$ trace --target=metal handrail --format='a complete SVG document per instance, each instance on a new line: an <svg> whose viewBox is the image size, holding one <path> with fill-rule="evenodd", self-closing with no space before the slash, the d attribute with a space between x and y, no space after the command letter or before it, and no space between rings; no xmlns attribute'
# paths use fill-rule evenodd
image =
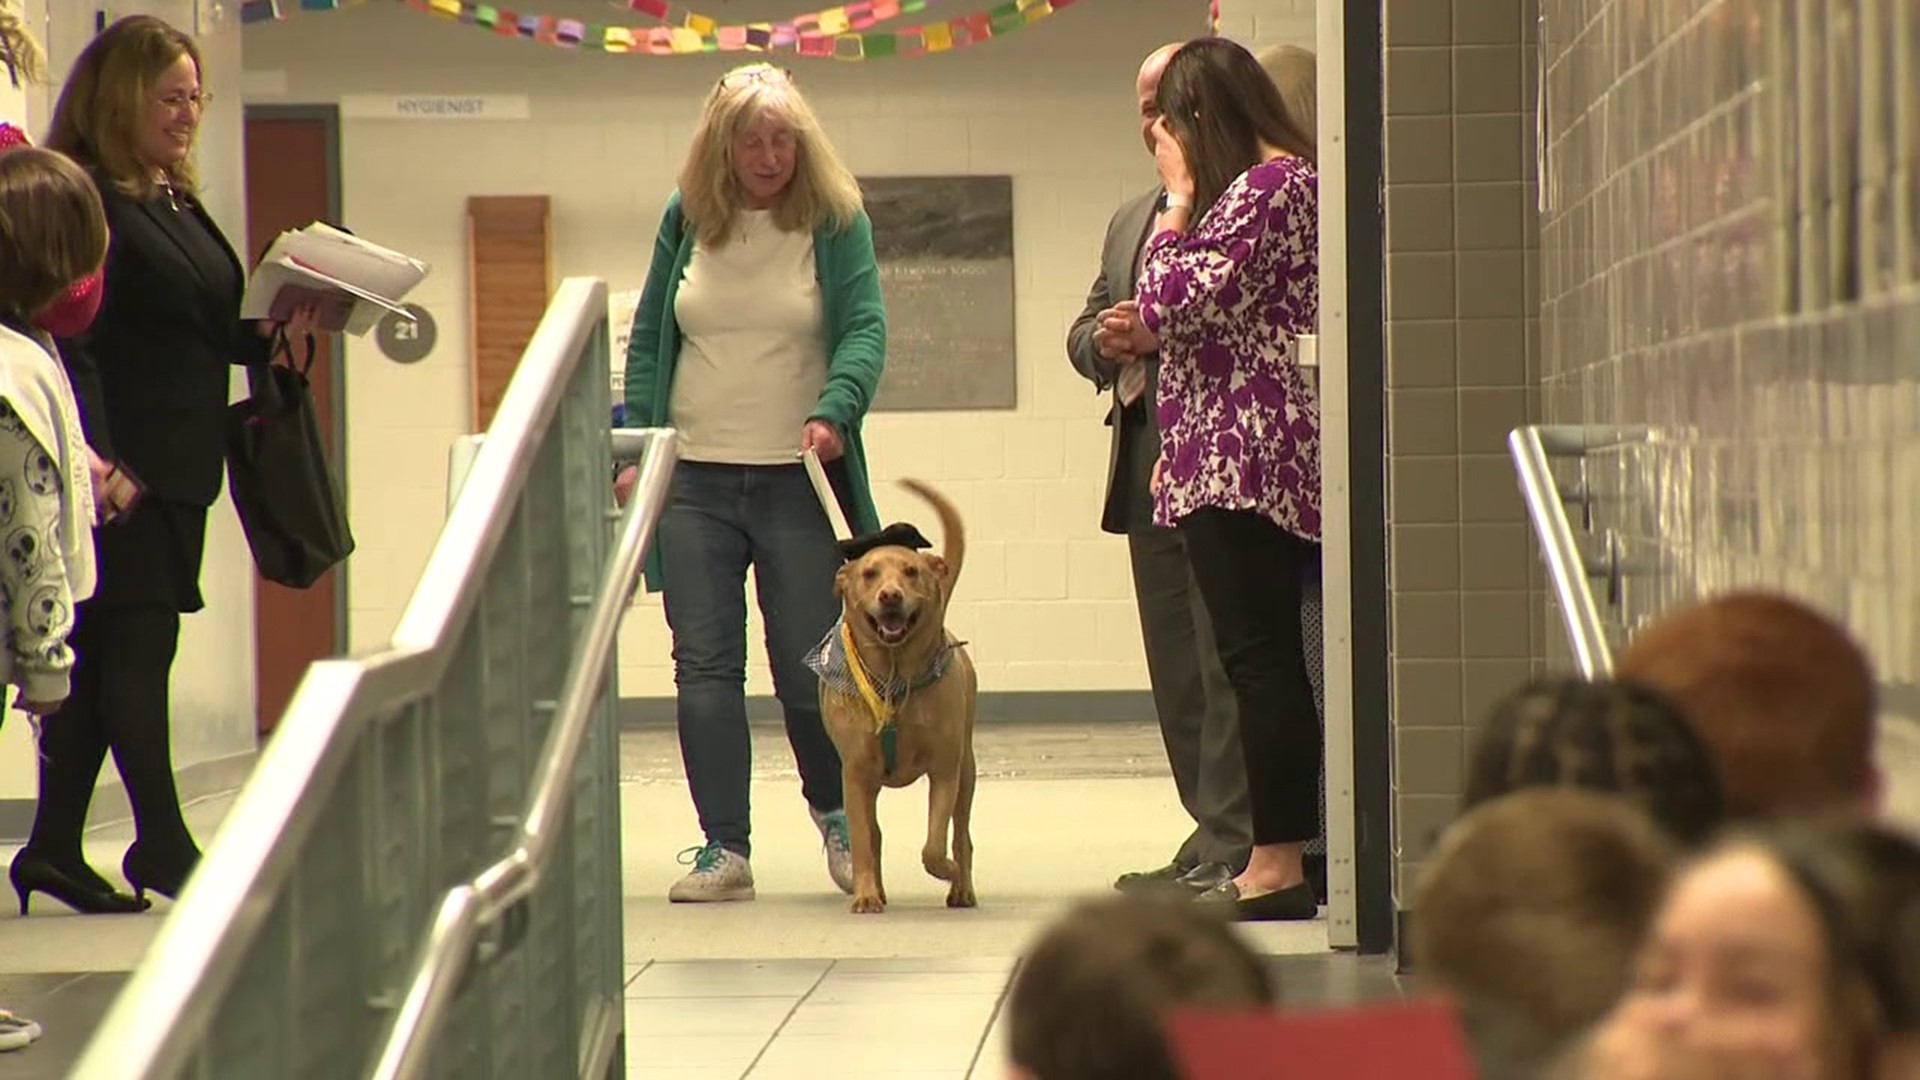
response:
<svg viewBox="0 0 1920 1080"><path fill-rule="evenodd" d="M356 658L318 661L309 666L277 730L227 815L225 824L126 986L106 1015L71 1074L73 1080L126 1080L177 1076L215 1019L213 1015L296 868L298 856L353 754L377 718L437 685L450 665L456 632L481 598L480 570L489 565L506 537L516 499L535 467L529 450L551 425L582 355L606 319L606 286L599 279L571 278L562 282L531 340L490 427L491 436L477 458L388 647Z"/></svg>
<svg viewBox="0 0 1920 1080"><path fill-rule="evenodd" d="M562 816L569 810L573 789L571 778L592 722L627 601L639 582L648 548L662 511L677 454L677 435L671 428L615 432L616 456L640 458L639 476L616 545L594 597L583 646L571 662L553 722L535 770L531 794L513 847L505 857L447 893L414 968L409 986L371 1075L376 1080L411 1080L425 1072L442 1027L472 962L483 932L500 924L513 908L532 895L553 856Z"/></svg>
<svg viewBox="0 0 1920 1080"><path fill-rule="evenodd" d="M1607 676L1612 670L1611 644L1591 590L1588 569L1566 512L1563 494L1549 464L1549 457L1582 453L1590 444L1585 429L1536 425L1513 430L1508 441L1521 489L1561 609L1574 659L1582 675L1591 678Z"/></svg>

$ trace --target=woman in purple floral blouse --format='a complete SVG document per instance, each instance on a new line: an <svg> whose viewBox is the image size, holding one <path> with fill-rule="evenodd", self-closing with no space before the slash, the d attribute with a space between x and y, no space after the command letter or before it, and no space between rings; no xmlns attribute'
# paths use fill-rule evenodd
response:
<svg viewBox="0 0 1920 1080"><path fill-rule="evenodd" d="M1302 869L1302 843L1317 835L1321 735L1306 664L1299 618L1302 574L1320 541L1319 405L1289 350L1292 336L1314 330L1317 316L1317 197L1313 150L1255 58L1235 42L1210 37L1191 42L1172 57L1160 86L1156 157L1166 195L1144 257L1136 312L1117 316L1141 344L1157 343L1161 359L1156 401L1163 450L1156 474L1156 524L1177 527L1185 540L1237 701L1252 802L1254 848L1246 870L1208 896L1232 903L1242 919L1312 919L1318 906Z"/></svg>

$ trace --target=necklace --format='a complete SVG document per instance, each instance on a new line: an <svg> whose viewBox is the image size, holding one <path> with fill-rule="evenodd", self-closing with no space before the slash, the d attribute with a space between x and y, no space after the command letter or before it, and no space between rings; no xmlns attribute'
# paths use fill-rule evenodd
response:
<svg viewBox="0 0 1920 1080"><path fill-rule="evenodd" d="M164 191L171 210L176 213L180 212L180 208L175 189L168 178L162 176L158 178L158 186Z"/></svg>

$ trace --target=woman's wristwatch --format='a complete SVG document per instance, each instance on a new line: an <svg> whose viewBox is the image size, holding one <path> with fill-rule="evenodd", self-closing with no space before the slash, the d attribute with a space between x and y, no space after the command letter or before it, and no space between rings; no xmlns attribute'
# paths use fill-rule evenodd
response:
<svg viewBox="0 0 1920 1080"><path fill-rule="evenodd" d="M1167 192L1162 195L1160 202L1160 213L1175 209L1192 209L1193 205L1191 198Z"/></svg>

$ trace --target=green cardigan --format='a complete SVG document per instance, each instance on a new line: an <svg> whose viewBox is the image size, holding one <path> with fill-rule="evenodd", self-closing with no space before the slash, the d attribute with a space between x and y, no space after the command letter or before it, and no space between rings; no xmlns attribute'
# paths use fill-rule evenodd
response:
<svg viewBox="0 0 1920 1080"><path fill-rule="evenodd" d="M880 529L872 496L860 427L874 398L884 368L887 328L870 221L863 211L843 231L824 226L815 232L816 275L821 286L829 349L828 376L811 417L832 423L841 435L845 448L844 464L850 488L849 526L856 535ZM681 347L678 323L673 314L678 291L695 247L695 238L686 228L679 191L669 198L656 240L652 262L632 329L626 361L625 390L627 423L644 427L668 426L672 385ZM657 544L647 558L646 577L649 592L660 591L664 578Z"/></svg>

